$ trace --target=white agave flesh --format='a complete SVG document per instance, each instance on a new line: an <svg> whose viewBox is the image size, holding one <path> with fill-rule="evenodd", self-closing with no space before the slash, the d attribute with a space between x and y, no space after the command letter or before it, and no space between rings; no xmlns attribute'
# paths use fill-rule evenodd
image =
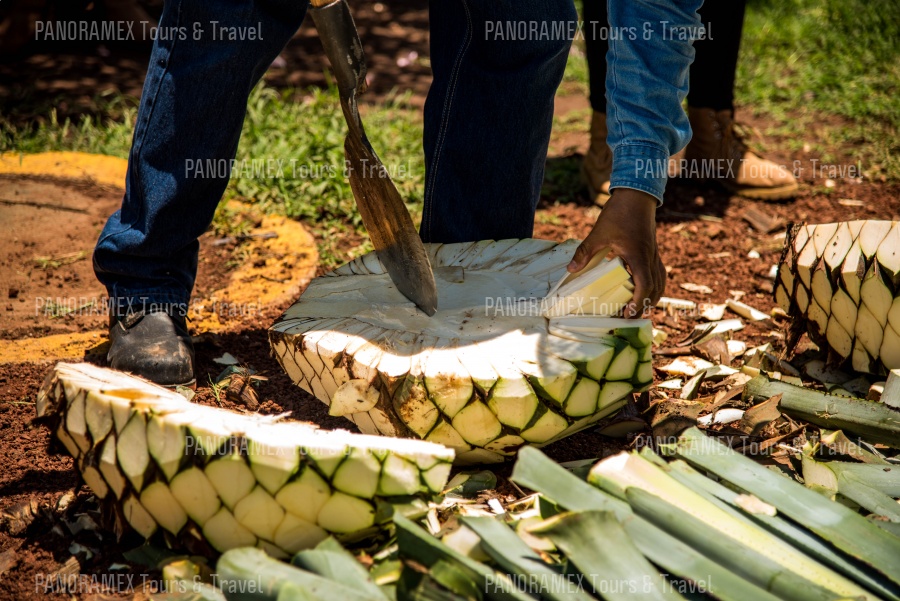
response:
<svg viewBox="0 0 900 601"><path fill-rule="evenodd" d="M451 418L466 405L472 396L474 387L471 379L459 360L454 346L436 349L427 356L424 369L424 381L430 400L446 415Z"/></svg>
<svg viewBox="0 0 900 601"><path fill-rule="evenodd" d="M417 494L439 490L446 481L454 454L451 449L423 441L352 434L345 431L323 431L308 423L280 421L193 404L178 394L126 375L88 365L58 364L42 393L45 397L44 411L61 411L63 420L79 426L78 405L68 401L67 393L78 399L95 392L99 403L105 399L128 399L131 414L118 432L109 431L89 466L82 460L77 463L87 482L104 502L118 503L127 523L144 536L150 536L159 526L180 537L189 520L198 526L209 543L218 550L259 544L275 555L286 557L304 545L315 544L330 533L351 533L374 524L374 502L380 495ZM81 449L72 442L70 452L83 457ZM185 461L176 460L174 450L183 449ZM76 416L68 421L66 411L75 406ZM247 457L235 453L244 448ZM284 521L289 513L297 519ZM110 409L118 401L108 400ZM175 443L176 433L183 439ZM356 501L346 498L361 495Z"/></svg>
<svg viewBox="0 0 900 601"><path fill-rule="evenodd" d="M443 421L439 421L437 425L433 428L425 438L425 440L443 445L454 449L457 453L470 450L471 446L467 443L459 433L449 422Z"/></svg>
<svg viewBox="0 0 900 601"><path fill-rule="evenodd" d="M157 529L157 523L149 513L140 503L134 495L130 494L122 501L122 510L124 518L135 531L146 538L148 538L154 534Z"/></svg>
<svg viewBox="0 0 900 601"><path fill-rule="evenodd" d="M205 523L202 530L205 538L217 549L222 550L246 546L254 546L257 541L255 535L237 521L232 513L223 506L219 511Z"/></svg>
<svg viewBox="0 0 900 601"><path fill-rule="evenodd" d="M527 429L520 433L521 437L527 441L538 444L547 443L567 428L568 422L562 417L552 411L548 410L540 416L536 422Z"/></svg>
<svg viewBox="0 0 900 601"><path fill-rule="evenodd" d="M900 331L900 295L894 299L888 312L888 323L893 327L895 331Z"/></svg>
<svg viewBox="0 0 900 601"><path fill-rule="evenodd" d="M865 304L859 308L855 331L856 340L866 349L871 356L876 357L882 343L884 332L884 328L876 317L872 313Z"/></svg>
<svg viewBox="0 0 900 601"><path fill-rule="evenodd" d="M498 241L490 241L478 254L474 253L470 253L462 264L463 267L474 270L482 269L488 266L499 257L503 255L508 250L517 244L518 239L506 239Z"/></svg>
<svg viewBox="0 0 900 601"><path fill-rule="evenodd" d="M815 325L819 336L824 337L827 327L829 314L821 308L821 307L814 298L810 300L807 312L808 317L811 323Z"/></svg>
<svg viewBox="0 0 900 601"><path fill-rule="evenodd" d="M796 290L796 297L795 299L799 310L801 314L807 312L809 307L809 294L804 286L801 283Z"/></svg>
<svg viewBox="0 0 900 601"><path fill-rule="evenodd" d="M498 378L498 374L491 364L489 357L489 351L481 347L475 342L463 343L458 346L456 356L460 363L469 375L475 387L484 395L488 394Z"/></svg>
<svg viewBox="0 0 900 601"><path fill-rule="evenodd" d="M812 235L812 241L815 252L818 257L822 257L825 255L829 242L838 230L838 223L832 223L830 224L819 224L815 226Z"/></svg>
<svg viewBox="0 0 900 601"><path fill-rule="evenodd" d="M178 534L187 522L188 516L177 500L172 494L170 489L163 482L157 481L147 486L140 494L140 501L142 505L158 524L173 534Z"/></svg>
<svg viewBox="0 0 900 601"><path fill-rule="evenodd" d="M811 286L812 295L818 304L826 313L830 312L831 301L833 294L832 286L825 268L824 263L820 263L818 268L815 271L812 278L812 288Z"/></svg>
<svg viewBox="0 0 900 601"><path fill-rule="evenodd" d="M792 250L779 267L779 279L786 282L788 273L799 278L801 284L793 289L787 285L777 286L775 292L777 302L792 316L805 319L807 328L818 344L826 343L838 355L847 359L855 370L882 374L896 359L893 320L900 320L900 304L896 295L900 281L900 222L859 220L845 223L812 225L799 229ZM804 245L804 236L809 239Z"/></svg>
<svg viewBox="0 0 900 601"><path fill-rule="evenodd" d="M844 290L839 288L833 297L831 303L831 316L836 319L846 332L854 332L858 309L852 298Z"/></svg>
<svg viewBox="0 0 900 601"><path fill-rule="evenodd" d="M380 397L380 392L363 379L352 379L341 384L331 396L331 403L329 407L329 415L336 416L345 416L368 411L375 407Z"/></svg>
<svg viewBox="0 0 900 601"><path fill-rule="evenodd" d="M869 311L882 327L886 325L888 317L893 301L893 297L887 284L883 279L881 270L877 261L872 264L866 275L861 287L860 292L862 303Z"/></svg>
<svg viewBox="0 0 900 601"><path fill-rule="evenodd" d="M824 260L829 270L834 271L840 268L844 261L847 253L854 242L854 237L847 222L843 222L838 225L837 231L828 243L824 255Z"/></svg>
<svg viewBox="0 0 900 601"><path fill-rule="evenodd" d="M493 412L483 403L475 400L457 414L451 422L453 427L461 436L467 442L475 446L484 446L498 437L501 433L502 425Z"/></svg>
<svg viewBox="0 0 900 601"><path fill-rule="evenodd" d="M808 290L811 285L812 272L819 259L814 243L811 241L804 246L804 247L798 256L796 262L796 270L800 280Z"/></svg>
<svg viewBox="0 0 900 601"><path fill-rule="evenodd" d="M829 344L841 357L846 358L851 355L853 341L849 333L838 322L833 315L828 322L826 333L826 338Z"/></svg>
<svg viewBox="0 0 900 601"><path fill-rule="evenodd" d="M879 358L887 369L896 369L900 368L900 334L891 326L884 328L884 333L881 346L879 352Z"/></svg>
<svg viewBox="0 0 900 601"><path fill-rule="evenodd" d="M900 281L900 222L895 222L891 229L880 244L876 254L876 258L880 267L888 273L891 280L892 284L897 285Z"/></svg>
<svg viewBox="0 0 900 601"><path fill-rule="evenodd" d="M202 527L205 522L218 512L221 505L216 491L202 470L192 467L177 474L170 482L170 490L173 496L184 509L188 516L195 522Z"/></svg>
<svg viewBox="0 0 900 601"><path fill-rule="evenodd" d="M871 220L864 223L860 231L858 238L863 255L868 259L874 257L877 253L881 242L886 238L892 227L892 223L887 221L881 221Z"/></svg>
<svg viewBox="0 0 900 601"><path fill-rule="evenodd" d="M439 309L433 317L427 317L394 289L386 274L362 276L365 258L324 278L317 278L285 317L297 320L307 318L325 324L272 331L273 349L293 379L298 373L288 365L296 360L303 375L295 379L332 407L329 412L348 416L364 431L432 439L459 449L501 445L507 451L526 429L534 440L569 431L574 422L591 417L584 411L598 410L601 380L612 377L619 381L610 407L626 396L625 386L640 386L653 375L649 363L653 329L649 321L590 316L588 320L547 320L540 315L541 300L551 288L550 283L562 278L579 242L573 240L559 245L543 240L514 240L453 244L426 245L439 289ZM597 264L608 277L590 276L572 288L591 300L618 307L630 300L634 288L620 260L598 257ZM325 330L346 331L348 322L369 324L371 329L357 330L346 345L341 334L328 334ZM368 382L370 387L353 389L345 384L352 379ZM291 356L291 346L304 348L303 358ZM468 458L493 458L494 453L470 453ZM575 398L571 395L578 380L585 380ZM545 415L550 405L556 417Z"/></svg>

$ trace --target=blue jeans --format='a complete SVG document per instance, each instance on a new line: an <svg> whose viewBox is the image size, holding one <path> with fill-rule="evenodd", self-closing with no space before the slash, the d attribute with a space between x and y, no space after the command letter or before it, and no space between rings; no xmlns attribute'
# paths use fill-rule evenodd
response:
<svg viewBox="0 0 900 601"><path fill-rule="evenodd" d="M691 40L681 38L700 34L701 21L697 12L703 0L608 0L610 36L607 64L606 92L608 137L607 142L613 153L613 167L609 188L631 188L651 194L661 203L667 179L667 159L686 146L691 136L690 125L681 104L688 91L688 75L694 52Z"/></svg>
<svg viewBox="0 0 900 601"><path fill-rule="evenodd" d="M122 208L109 218L94 251L94 270L115 304L188 304L196 275L199 236L207 229L229 180L225 172L202 178L189 178L186 163L234 158L250 91L302 22L308 4L301 0L208 1L166 0L159 30L173 33L154 42L132 142ZM573 0L433 0L430 5L432 84L425 106L423 143L426 162L425 204L421 232L424 241L446 242L531 236L553 117L553 98L563 73L571 41L565 37L513 39L520 30L516 23L576 21ZM638 126L625 155L644 149L656 150L680 143L682 136L672 133L668 113L656 107L631 120L619 114L624 128ZM626 78L619 97L639 91L620 113L640 105L643 82L633 60L668 65L634 51L619 54ZM262 40L228 42L211 34L211 20L219 27L259 26ZM657 105L680 102L673 85L645 95ZM646 114L660 115L653 123L637 123ZM650 5L647 0L623 2L627 7ZM681 53L682 70L686 72L690 57ZM646 83L656 85L662 74Z"/></svg>

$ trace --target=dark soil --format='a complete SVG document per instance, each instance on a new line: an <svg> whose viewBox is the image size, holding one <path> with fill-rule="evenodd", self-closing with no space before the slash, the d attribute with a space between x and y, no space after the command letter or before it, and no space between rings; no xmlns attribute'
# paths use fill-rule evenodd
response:
<svg viewBox="0 0 900 601"><path fill-rule="evenodd" d="M14 340L24 338L104 329L107 323L105 288L95 279L91 259L93 248L108 216L121 206L122 191L86 182L38 180L34 178L0 176L0 308L0 339ZM207 293L222 288L228 277L228 263L235 245L214 246L215 236L210 232L201 237L201 251L195 297L204 298Z"/></svg>
<svg viewBox="0 0 900 601"><path fill-rule="evenodd" d="M109 534L72 536L53 507L68 490L78 494L64 515L68 519L91 507L90 495L75 474L70 457L48 454L49 432L32 424L35 395L50 364L0 364L0 449L5 465L0 472L0 513L33 500L44 512L28 529L11 534L9 520L0 519L0 601L22 601L51 598L142 598L141 581L158 579L159 574L123 558L122 553L138 544L132 538L117 542ZM777 203L752 202L731 196L714 185L672 181L659 214L658 236L663 260L669 268L667 296L720 304L738 290L746 303L767 312L774 308L768 271L779 259L782 240L775 233L757 233L741 217L752 206L787 222L898 218L900 185L837 179L830 188L822 178L807 176L798 199ZM64 293L69 297L102 295L90 270L90 257L53 269L39 269L33 259L91 249L104 219L120 202L120 192L93 188L63 187L48 181L0 179L5 198L17 190L27 196L51 195L86 212L80 213L0 205L0 338L12 339L103 327L103 317L86 322L34 314L34 299ZM146 60L146 48L116 48L112 56L104 56L96 46L53 48L30 44L0 65L0 111L24 123L55 103L63 115L104 112L95 94L102 89L139 96ZM203 335L197 340L197 401L244 412L247 408L216 397L209 383L223 368L212 360L227 352L269 378L259 386L260 413L283 413L331 428L355 428L351 423L327 415L324 405L292 384L270 354L265 330L286 306L271 306L219 335ZM414 101L422 102L429 81L427 61L419 59L402 68L396 62L413 51L427 57L426 10L424 1L355 4L356 19L367 45L374 99L395 89L414 91ZM585 237L599 213L576 184L579 161L587 146L587 134L570 134L555 142L547 168L548 181L536 221L535 236L557 240ZM89 561L81 552L81 573L89 577L113 574L112 564L129 564L121 573L132 576L132 587L110 597L91 596L96 590L67 595L47 593L38 585L70 557L73 540L97 551ZM274 86L300 86L323 83L324 65L318 42L308 22L284 51L285 66L270 69L265 78ZM602 457L627 447L628 441L605 438L593 430L574 435L545 449L557 461ZM224 281L229 250L203 245L211 260L201 263L198 292ZM778 352L784 349L780 323L750 322L736 337L754 345L771 341ZM654 323L677 341L699 322L695 315L654 312ZM773 158L789 165L798 158L810 174L810 155L790 156L776 152ZM680 288L685 283L708 285L713 291L705 296ZM559 110L580 110L588 105L574 100ZM765 119L750 118L750 124L764 131ZM862 206L841 205L839 199L862 201ZM768 141L771 148L787 148L777 139ZM497 468L501 479L509 475L509 466ZM509 492L512 487L504 481L500 491ZM853 162L852 149L847 150L846 162ZM749 251L759 252L759 258L748 258Z"/></svg>
<svg viewBox="0 0 900 601"><path fill-rule="evenodd" d="M15 123L26 123L35 118L46 118L51 108L55 110L60 120L85 114L104 115L115 108L105 98L109 92L117 92L137 100L140 96L150 50L149 44L128 42L115 44L90 42L69 42L49 41L34 33L25 36L26 43L13 52L5 49L0 54L0 114ZM353 4L354 19L364 45L367 58L369 91L363 96L363 102L377 102L392 94L411 92L414 105L422 106L430 83L430 64L428 60L428 9L425 0L392 0L388 2L358 2ZM325 86L328 63L311 19L309 16L263 78L269 86L302 90L309 86ZM13 4L29 4L37 19L88 20L105 18L98 10L76 11L77 4L51 0L15 0Z"/></svg>

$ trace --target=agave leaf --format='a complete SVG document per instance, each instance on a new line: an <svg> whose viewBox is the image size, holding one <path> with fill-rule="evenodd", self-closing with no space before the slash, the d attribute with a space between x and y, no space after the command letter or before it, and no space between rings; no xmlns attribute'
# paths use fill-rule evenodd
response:
<svg viewBox="0 0 900 601"><path fill-rule="evenodd" d="M547 497L558 507L570 510L614 510L635 544L648 559L670 573L689 580L707 585L711 594L722 601L775 601L777 597L721 566L719 562L700 553L639 516L634 515L627 503L608 495L568 472L536 449L527 447L521 450L511 480L542 493L541 502Z"/></svg>
<svg viewBox="0 0 900 601"><path fill-rule="evenodd" d="M895 583L900 584L900 541L850 509L796 483L733 451L724 445L706 436L699 429L691 428L684 432L674 447L676 455L740 487L775 507L786 515L829 541L841 550L873 567Z"/></svg>
<svg viewBox="0 0 900 601"><path fill-rule="evenodd" d="M549 565L522 540L510 527L494 518L486 517L463 517L461 521L481 538L481 545L484 550L504 572L528 578L536 577L546 588L542 590L542 597L551 600L588 600L594 598L582 588L573 589L571 580L562 573L559 566ZM552 585L556 582L557 586Z"/></svg>
<svg viewBox="0 0 900 601"><path fill-rule="evenodd" d="M606 511L567 512L553 517L531 528L531 533L549 538L586 577L583 585L592 587L609 601L630 600L638 596L643 599L663 600L684 599L672 588L667 586L662 576L639 551L614 515Z"/></svg>

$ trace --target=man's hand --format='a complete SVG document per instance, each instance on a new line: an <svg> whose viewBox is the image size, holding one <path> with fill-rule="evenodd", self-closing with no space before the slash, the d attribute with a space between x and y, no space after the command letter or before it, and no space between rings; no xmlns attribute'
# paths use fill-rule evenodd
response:
<svg viewBox="0 0 900 601"><path fill-rule="evenodd" d="M666 271L658 252L655 217L657 200L649 194L628 188L617 188L605 205L593 229L577 250L567 270L575 273L583 268L595 254L608 246L615 254L623 259L631 271L635 286L634 295L624 311L625 316L632 318L642 316L644 312L655 305L665 289Z"/></svg>

